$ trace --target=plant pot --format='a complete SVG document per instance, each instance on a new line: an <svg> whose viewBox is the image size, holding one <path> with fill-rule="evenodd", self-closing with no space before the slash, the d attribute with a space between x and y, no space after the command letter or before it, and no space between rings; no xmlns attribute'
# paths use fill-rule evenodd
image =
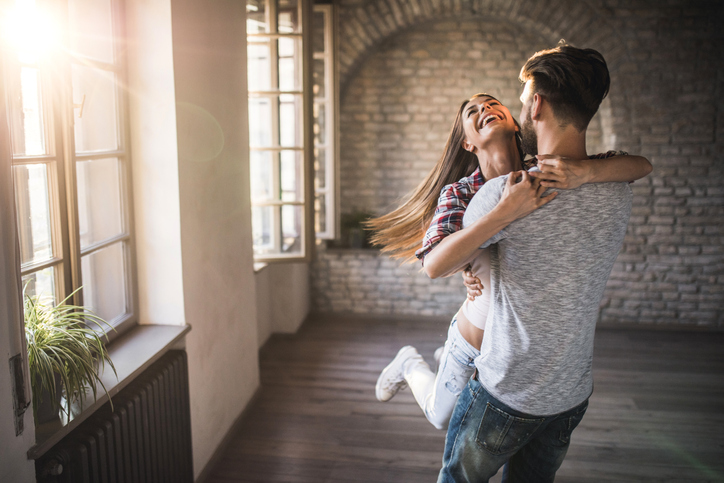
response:
<svg viewBox="0 0 724 483"><path fill-rule="evenodd" d="M349 240L350 248L356 249L360 249L364 247L364 231L360 228L352 228L349 232Z"/></svg>
<svg viewBox="0 0 724 483"><path fill-rule="evenodd" d="M49 390L45 388L41 388L40 398L40 402L37 407L35 418L36 424L41 424L51 422L57 420L59 416L60 407L62 395L62 388L61 379L59 374L55 374L55 394L51 394ZM41 384L38 384L34 387L37 387Z"/></svg>

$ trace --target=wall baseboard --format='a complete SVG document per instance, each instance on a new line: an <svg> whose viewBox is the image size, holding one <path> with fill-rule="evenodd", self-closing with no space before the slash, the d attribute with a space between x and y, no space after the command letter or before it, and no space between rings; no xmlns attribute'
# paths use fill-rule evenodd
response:
<svg viewBox="0 0 724 483"><path fill-rule="evenodd" d="M205 483L209 478L213 469L221 459L223 455L240 426L249 409L256 401L260 395L261 385L257 389L254 394L240 414L235 420L219 444L211 457L204 467L195 481L195 483Z"/></svg>

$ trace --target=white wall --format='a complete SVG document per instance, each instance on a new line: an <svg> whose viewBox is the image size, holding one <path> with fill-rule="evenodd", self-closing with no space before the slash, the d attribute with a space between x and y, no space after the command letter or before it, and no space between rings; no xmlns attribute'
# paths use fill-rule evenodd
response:
<svg viewBox="0 0 724 483"><path fill-rule="evenodd" d="M182 270L178 150L175 119L176 115L173 58L171 6L170 0L131 0L126 3L126 16L129 108L133 186L134 218L138 280L138 302L140 323L181 325L185 323Z"/></svg>
<svg viewBox="0 0 724 483"><path fill-rule="evenodd" d="M264 268L256 274L258 329L258 342L260 348L266 342L272 333L295 333L310 311L309 277L309 265L305 263L295 263L293 264L273 264Z"/></svg>
<svg viewBox="0 0 724 483"><path fill-rule="evenodd" d="M195 472L198 476L235 420L253 395L259 384L257 335L256 294L253 268L249 177L246 70L245 3L234 0L172 0L171 5L179 167L179 185L183 266L184 308L187 321L193 328L186 340L189 360L192 430Z"/></svg>

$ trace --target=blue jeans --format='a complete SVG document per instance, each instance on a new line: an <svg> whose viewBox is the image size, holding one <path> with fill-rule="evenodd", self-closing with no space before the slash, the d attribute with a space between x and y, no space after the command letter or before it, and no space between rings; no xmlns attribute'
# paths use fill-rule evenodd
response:
<svg viewBox="0 0 724 483"><path fill-rule="evenodd" d="M511 409L489 394L474 376L460 395L450 421L446 438L442 468L437 483L486 482L507 462L502 481L509 483L553 482L556 472L562 463L568 449L571 434L582 419L588 405L588 401L566 412L551 416L533 416Z"/></svg>

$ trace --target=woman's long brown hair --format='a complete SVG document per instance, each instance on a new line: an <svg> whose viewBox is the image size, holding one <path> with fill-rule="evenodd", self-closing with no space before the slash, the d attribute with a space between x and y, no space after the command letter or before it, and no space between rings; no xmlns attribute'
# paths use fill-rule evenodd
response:
<svg viewBox="0 0 724 483"><path fill-rule="evenodd" d="M422 240L433 217L442 188L472 174L479 165L477 156L462 147L465 137L462 120L464 108L472 99L485 96L492 97L488 94L480 93L463 102L458 110L452 129L447 140L443 154L435 166L401 206L390 213L367 221L364 225L374 232L371 238L372 243L381 247L381 251L405 262L415 262L415 251L421 247ZM519 153L522 153L519 137L515 136Z"/></svg>
<svg viewBox="0 0 724 483"><path fill-rule="evenodd" d="M371 241L393 257L410 263L415 260L415 251L421 247L421 242L434 214L438 199L443 187L471 174L478 166L478 159L475 154L465 150L462 145L465 138L462 121L462 113L469 100L465 100L460 106L445 146L443 154L435 166L401 206L388 214L369 220L365 225L374 231ZM476 94L472 99L483 96L485 94Z"/></svg>

